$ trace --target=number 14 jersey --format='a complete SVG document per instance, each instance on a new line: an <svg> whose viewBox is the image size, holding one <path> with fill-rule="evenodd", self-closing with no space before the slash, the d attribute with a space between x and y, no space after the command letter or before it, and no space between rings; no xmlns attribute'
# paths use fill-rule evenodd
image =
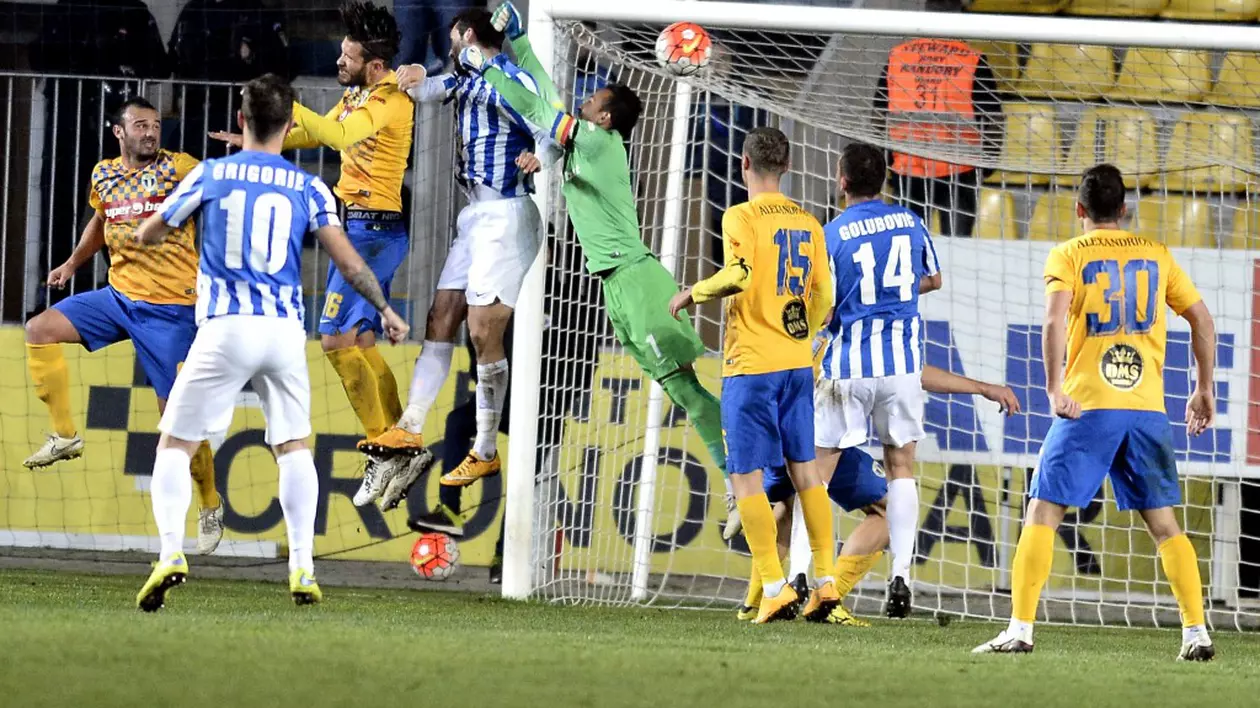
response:
<svg viewBox="0 0 1260 708"><path fill-rule="evenodd" d="M851 206L824 228L835 285L836 311L828 327L830 338L822 364L822 377L836 379L859 379L918 373L922 367L922 343L924 339L918 305L920 278L938 273L939 263L929 234L919 217L906 208L887 204L877 199Z"/></svg>
<svg viewBox="0 0 1260 708"><path fill-rule="evenodd" d="M279 155L253 151L243 151L225 158L208 160L196 167L161 207L160 214L168 225L177 228L196 215L202 240L197 285L196 317L199 325L209 318L227 315L252 315L301 319L305 318L301 285L301 251L305 234L326 226L340 226L336 203L329 188L318 177L308 174Z"/></svg>
<svg viewBox="0 0 1260 708"><path fill-rule="evenodd" d="M1099 229L1055 246L1046 259L1044 275L1047 297L1056 292L1071 292L1072 298L1068 313L1067 357L1063 391L1081 405L1083 410L1113 409L1165 412L1163 370L1167 333L1166 305L1179 315L1202 299L1187 274L1178 266L1166 245L1143 239L1125 231Z"/></svg>

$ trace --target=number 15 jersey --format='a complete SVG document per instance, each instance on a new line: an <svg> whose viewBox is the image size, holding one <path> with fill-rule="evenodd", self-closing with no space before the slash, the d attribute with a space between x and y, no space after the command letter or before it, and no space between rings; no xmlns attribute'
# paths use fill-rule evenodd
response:
<svg viewBox="0 0 1260 708"><path fill-rule="evenodd" d="M279 155L245 150L225 158L207 160L194 169L162 206L159 213L168 225L176 228L198 215L202 241L197 286L196 318L199 325L214 317L228 315L252 315L301 319L305 318L301 282L301 251L305 234L326 226L340 226L336 203L329 188L319 178L306 173Z"/></svg>
<svg viewBox="0 0 1260 708"><path fill-rule="evenodd" d="M825 227L827 247L835 280L836 312L828 327L830 340L822 362L822 377L834 379L859 379L918 373L922 367L922 343L924 339L918 305L920 278L938 273L939 263L929 234L919 217L906 208L874 200L851 206Z"/></svg>
<svg viewBox="0 0 1260 708"><path fill-rule="evenodd" d="M1044 272L1047 297L1056 292L1071 292L1072 298L1068 313L1067 356L1063 392L1081 404L1083 410L1114 409L1165 412L1163 370L1167 333L1166 305L1179 315L1202 299L1188 275L1178 266L1167 246L1118 230L1095 230L1056 246L1047 257Z"/></svg>

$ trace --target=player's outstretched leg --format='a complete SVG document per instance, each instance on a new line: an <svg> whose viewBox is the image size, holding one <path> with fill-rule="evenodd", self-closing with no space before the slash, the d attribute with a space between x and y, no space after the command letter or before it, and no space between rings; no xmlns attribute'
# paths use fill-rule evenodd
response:
<svg viewBox="0 0 1260 708"><path fill-rule="evenodd" d="M182 551L186 516L192 495L192 483L190 471L191 457L189 450L195 450L195 444L180 441L168 445L165 434L156 455L151 485L151 496L153 513L158 528L161 546L159 560L136 598L137 608L147 612L153 612L163 608L167 591L185 582L188 571L188 564Z"/></svg>
<svg viewBox="0 0 1260 708"><path fill-rule="evenodd" d="M289 547L289 580L290 592L295 604L304 605L316 603L322 600L322 593L316 581L313 563L314 526L318 501L318 477L311 452L302 442L289 442L278 446L276 459L279 470L279 498L285 520Z"/></svg>
<svg viewBox="0 0 1260 708"><path fill-rule="evenodd" d="M1215 656L1216 650L1207 631L1201 580L1196 551L1188 538L1181 530L1171 507L1163 507L1140 512L1157 544L1162 567L1178 604L1183 625L1181 646L1177 659L1187 661L1211 661Z"/></svg>
<svg viewBox="0 0 1260 708"><path fill-rule="evenodd" d="M57 310L50 309L29 321L26 327L26 347L28 370L38 397L47 406L53 431L42 446L23 462L26 468L44 467L62 460L74 459L82 455L83 441L78 434L70 413L69 375L60 341L78 341L77 332L67 318Z"/></svg>
<svg viewBox="0 0 1260 708"><path fill-rule="evenodd" d="M223 520L224 510L218 493L215 486L215 475L213 455L210 444L203 441L191 459L190 471L197 495L199 508L197 553L201 555L211 554L216 550L223 536Z"/></svg>

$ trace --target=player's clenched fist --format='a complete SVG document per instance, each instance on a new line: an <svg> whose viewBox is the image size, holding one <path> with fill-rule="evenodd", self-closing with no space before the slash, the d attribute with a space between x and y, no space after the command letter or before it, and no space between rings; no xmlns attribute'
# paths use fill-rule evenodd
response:
<svg viewBox="0 0 1260 708"><path fill-rule="evenodd" d="M66 286L75 273L75 269L68 264L63 264L49 273L47 280L47 285L52 288L61 289Z"/></svg>
<svg viewBox="0 0 1260 708"><path fill-rule="evenodd" d="M1051 392L1049 396L1051 407L1055 415L1062 418L1073 419L1079 418L1082 410L1080 404L1062 392Z"/></svg>
<svg viewBox="0 0 1260 708"><path fill-rule="evenodd" d="M425 79L427 75L425 67L420 64L409 64L401 67L397 70L396 75L399 88L405 92L420 85Z"/></svg>
<svg viewBox="0 0 1260 708"><path fill-rule="evenodd" d="M405 340L409 333L410 327L392 308L387 308L382 314L382 326L387 337L393 344L398 344Z"/></svg>
<svg viewBox="0 0 1260 708"><path fill-rule="evenodd" d="M509 40L516 40L525 33L519 12L509 0L499 5L493 13L491 20L492 25L497 31L504 32Z"/></svg>

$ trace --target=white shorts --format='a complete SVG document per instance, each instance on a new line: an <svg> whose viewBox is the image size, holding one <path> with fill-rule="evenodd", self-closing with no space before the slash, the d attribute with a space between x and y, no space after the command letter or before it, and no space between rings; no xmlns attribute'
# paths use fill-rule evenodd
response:
<svg viewBox="0 0 1260 708"><path fill-rule="evenodd" d="M876 434L882 444L899 448L927 437L923 425L926 396L922 388L920 373L861 379L820 379L815 387L815 442L818 447L844 449L861 445L867 441L868 419L873 420Z"/></svg>
<svg viewBox="0 0 1260 708"><path fill-rule="evenodd" d="M200 326L183 366L178 374L159 425L162 432L183 440L198 441L216 438L225 433L231 422L237 395L250 382L260 399L266 423L266 442L271 446L311 436L309 378L306 355L306 335L301 320L259 316L236 315L211 318Z"/></svg>
<svg viewBox="0 0 1260 708"><path fill-rule="evenodd" d="M437 285L437 290L463 290L470 306L492 305L496 299L511 307L515 307L525 275L535 259L540 243L541 222L536 205L531 197L473 201L460 212L457 221L457 235L450 248Z"/></svg>

